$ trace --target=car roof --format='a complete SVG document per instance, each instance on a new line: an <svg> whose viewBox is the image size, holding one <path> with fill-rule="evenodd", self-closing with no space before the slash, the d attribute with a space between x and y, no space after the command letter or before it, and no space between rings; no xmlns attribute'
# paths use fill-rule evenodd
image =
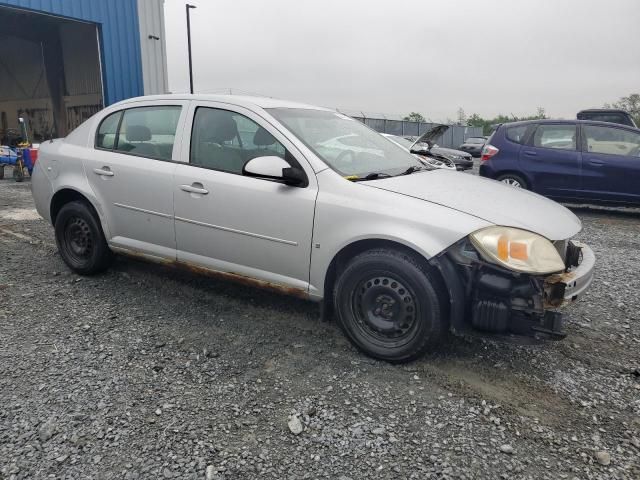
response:
<svg viewBox="0 0 640 480"><path fill-rule="evenodd" d="M160 100L161 101L182 101L186 100L193 101L207 101L225 103L238 106L249 107L259 107L264 109L273 108L287 108L308 109L328 111L336 111L323 107L268 97L235 95L194 94L180 93L174 94L153 95L130 98L119 102L113 105L122 106L132 103Z"/></svg>
<svg viewBox="0 0 640 480"><path fill-rule="evenodd" d="M582 110L578 112L578 115L586 113L619 113L627 115L629 115L630 114L626 111L622 109L601 109L595 108L593 109L588 109Z"/></svg>
<svg viewBox="0 0 640 480"><path fill-rule="evenodd" d="M615 123L592 120L564 119L538 119L536 120L528 120L504 123L499 125L497 128L502 127L510 127L522 125L537 124L591 124L611 127L612 125L634 130L640 132L640 129L628 125Z"/></svg>

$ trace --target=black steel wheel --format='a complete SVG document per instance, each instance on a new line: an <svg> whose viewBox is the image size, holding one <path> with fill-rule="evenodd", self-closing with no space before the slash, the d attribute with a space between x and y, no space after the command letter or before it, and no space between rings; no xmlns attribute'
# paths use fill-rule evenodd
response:
<svg viewBox="0 0 640 480"><path fill-rule="evenodd" d="M346 267L336 282L334 294L334 305L339 325L354 345L367 354L376 358L394 362L410 361L422 355L439 342L446 331L447 322L442 317L441 301L429 274L417 259L408 254L392 250L372 250L356 256Z"/></svg>
<svg viewBox="0 0 640 480"><path fill-rule="evenodd" d="M90 206L83 202L75 201L63 206L55 220L55 227L56 241L61 257L70 268L78 273L87 275L97 273L107 268L111 257L111 253L107 244L96 214Z"/></svg>
<svg viewBox="0 0 640 480"><path fill-rule="evenodd" d="M66 254L76 263L84 262L91 258L94 247L94 239L88 223L83 218L75 216L70 216L67 220L64 229L64 246L67 251Z"/></svg>
<svg viewBox="0 0 640 480"><path fill-rule="evenodd" d="M368 337L370 341L385 345L392 343L397 346L409 340L415 332L419 313L415 293L398 278L389 274L372 276L364 275L351 295L351 308L355 321L355 326L359 329L361 334Z"/></svg>

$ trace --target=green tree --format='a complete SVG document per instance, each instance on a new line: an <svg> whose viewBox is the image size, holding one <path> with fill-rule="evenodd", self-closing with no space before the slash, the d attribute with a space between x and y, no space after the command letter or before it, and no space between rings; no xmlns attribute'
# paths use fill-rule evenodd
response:
<svg viewBox="0 0 640 480"><path fill-rule="evenodd" d="M468 126L477 127L483 127L485 122L485 120L476 113L473 113L472 115L467 118L467 124Z"/></svg>
<svg viewBox="0 0 640 480"><path fill-rule="evenodd" d="M426 121L422 114L421 114L417 112L411 112L411 113L403 118L403 120L407 121L420 122L424 122Z"/></svg>
<svg viewBox="0 0 640 480"><path fill-rule="evenodd" d="M467 125L467 118L464 109L460 107L457 112L457 124L463 126Z"/></svg>
<svg viewBox="0 0 640 480"><path fill-rule="evenodd" d="M538 107L537 109L537 113L536 115L537 119L545 119L547 118L545 108L543 107Z"/></svg>
<svg viewBox="0 0 640 480"><path fill-rule="evenodd" d="M488 135L493 131L494 125L522 120L527 120L547 118L545 110L543 107L538 107L536 114L519 117L513 115L509 116L502 114L498 115L493 118L486 119L475 113L467 118L467 125L474 127L482 127L484 135Z"/></svg>
<svg viewBox="0 0 640 480"><path fill-rule="evenodd" d="M614 108L621 109L626 111L633 117L636 124L640 126L640 94L636 93L633 93L625 97L621 97L618 102L611 104L605 104L604 107L607 108Z"/></svg>

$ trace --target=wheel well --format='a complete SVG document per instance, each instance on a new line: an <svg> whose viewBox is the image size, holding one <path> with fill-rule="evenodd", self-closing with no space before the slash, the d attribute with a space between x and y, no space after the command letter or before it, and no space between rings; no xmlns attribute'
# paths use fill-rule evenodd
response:
<svg viewBox="0 0 640 480"><path fill-rule="evenodd" d="M441 306L448 317L449 302L443 300L448 299L448 295L444 280L438 269L433 267L423 255L417 251L405 245L394 241L382 239L367 239L354 242L342 248L333 258L325 275L324 288L323 308L325 319L333 312L333 291L336 280L341 272L352 258L361 253L368 250L384 248L404 252L416 259L422 265L429 271L431 277L436 284L435 287L443 301Z"/></svg>
<svg viewBox="0 0 640 480"><path fill-rule="evenodd" d="M95 213L95 209L89 200L83 194L71 189L63 189L55 193L51 201L50 211L52 224L55 225L56 218L59 212L65 204L74 201L81 201L87 204ZM95 218L99 218L97 214Z"/></svg>
<svg viewBox="0 0 640 480"><path fill-rule="evenodd" d="M500 172L496 177L497 181L498 180L505 176L510 175L514 175L520 178L524 181L526 188L527 186L530 190L531 188L531 183L530 179L526 175L521 172L513 170L508 170L504 171L500 171Z"/></svg>

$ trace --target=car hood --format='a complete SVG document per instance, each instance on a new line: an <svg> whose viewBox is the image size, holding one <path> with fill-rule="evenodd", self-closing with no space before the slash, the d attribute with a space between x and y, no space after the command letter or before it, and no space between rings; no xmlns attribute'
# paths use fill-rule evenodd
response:
<svg viewBox="0 0 640 480"><path fill-rule="evenodd" d="M442 147L432 147L430 150L433 154L450 155L458 156L466 158L472 158L472 157L469 153L462 151L459 150Z"/></svg>
<svg viewBox="0 0 640 480"><path fill-rule="evenodd" d="M436 125L424 133L415 140L410 149L413 151L415 145L418 145L423 143L432 144L448 130L450 126L440 124Z"/></svg>
<svg viewBox="0 0 640 480"><path fill-rule="evenodd" d="M365 182L361 184L427 201L460 211L497 225L516 227L539 234L551 240L562 240L574 237L581 229L581 222L570 210L551 200L526 190L514 188L499 182L467 174L463 174L445 170L429 171Z"/></svg>

